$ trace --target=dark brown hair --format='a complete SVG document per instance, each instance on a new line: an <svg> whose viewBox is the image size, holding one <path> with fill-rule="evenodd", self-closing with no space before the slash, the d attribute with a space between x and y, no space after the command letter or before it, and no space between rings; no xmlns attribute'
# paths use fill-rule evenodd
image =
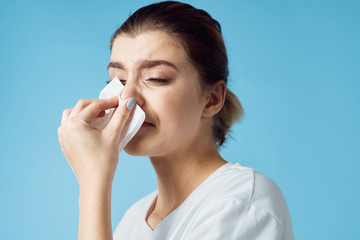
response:
<svg viewBox="0 0 360 240"><path fill-rule="evenodd" d="M187 54L188 59L197 69L201 77L201 83L203 87L209 86L222 79L227 84L229 72L228 67L228 61L225 44L223 39L219 22L212 18L208 13L203 10L195 8L191 5L174 1L166 1L153 4L140 8L135 12L117 29L112 38L110 44L111 50L114 41L118 35L123 34L134 36L149 31L161 31L169 34L179 40ZM213 132L215 140L218 146L222 145L226 139L226 135L229 131L232 124L241 118L243 114L243 109L241 104L237 97L227 88L226 98L224 105L220 111L214 116L213 123Z"/></svg>

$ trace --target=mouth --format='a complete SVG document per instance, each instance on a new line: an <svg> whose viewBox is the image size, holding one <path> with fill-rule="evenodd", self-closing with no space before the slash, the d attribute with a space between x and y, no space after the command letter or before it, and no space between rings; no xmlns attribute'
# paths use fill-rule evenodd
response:
<svg viewBox="0 0 360 240"><path fill-rule="evenodd" d="M150 123L150 122L145 120L142 125L141 128L155 127L154 126L154 124Z"/></svg>

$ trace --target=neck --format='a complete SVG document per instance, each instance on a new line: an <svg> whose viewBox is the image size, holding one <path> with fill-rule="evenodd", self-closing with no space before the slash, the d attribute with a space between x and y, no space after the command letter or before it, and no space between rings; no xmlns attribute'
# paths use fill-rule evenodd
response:
<svg viewBox="0 0 360 240"><path fill-rule="evenodd" d="M182 151L179 153L174 153L165 157L151 157L150 160L156 172L158 185L158 194L155 207L153 211L162 216L165 217L179 206L207 177L220 167L226 163L226 162L219 154L215 143L204 143L203 141L202 146L192 147L191 146L192 152Z"/></svg>

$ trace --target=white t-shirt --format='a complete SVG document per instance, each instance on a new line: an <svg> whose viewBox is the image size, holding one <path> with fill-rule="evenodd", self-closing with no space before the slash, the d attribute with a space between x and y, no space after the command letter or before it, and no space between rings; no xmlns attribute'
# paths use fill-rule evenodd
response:
<svg viewBox="0 0 360 240"><path fill-rule="evenodd" d="M153 207L157 194L157 190L136 202L126 212L117 226L113 235L113 240L146 240L150 239L167 240L230 240L234 239L253 240L290 240L294 239L291 221L287 205L281 191L273 181L255 170L234 162L228 162L213 173L189 195L185 201L158 224L153 232L147 224L145 218L149 208Z"/></svg>

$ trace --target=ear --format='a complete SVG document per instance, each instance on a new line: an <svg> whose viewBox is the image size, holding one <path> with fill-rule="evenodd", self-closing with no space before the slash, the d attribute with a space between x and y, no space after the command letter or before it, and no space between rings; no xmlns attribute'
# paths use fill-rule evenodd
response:
<svg viewBox="0 0 360 240"><path fill-rule="evenodd" d="M224 81L223 80L219 80L210 87L206 105L205 105L202 117L209 118L213 116L220 111L225 101L226 95L226 85Z"/></svg>

